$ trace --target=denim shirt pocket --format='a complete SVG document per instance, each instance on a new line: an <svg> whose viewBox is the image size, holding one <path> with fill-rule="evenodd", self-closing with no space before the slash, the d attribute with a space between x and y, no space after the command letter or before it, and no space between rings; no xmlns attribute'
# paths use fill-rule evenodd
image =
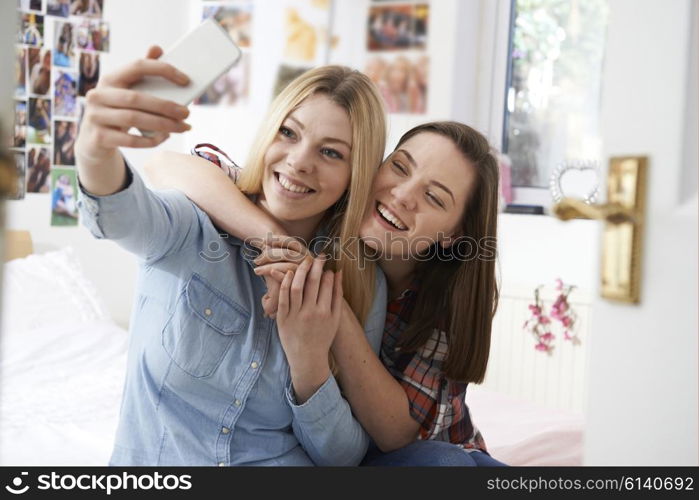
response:
<svg viewBox="0 0 699 500"><path fill-rule="evenodd" d="M249 320L249 313L241 306L235 303L195 273L192 276L178 299L175 309L162 330L162 346L176 365L191 376L198 378L208 377L215 371L228 351L236 335L246 331Z"/></svg>

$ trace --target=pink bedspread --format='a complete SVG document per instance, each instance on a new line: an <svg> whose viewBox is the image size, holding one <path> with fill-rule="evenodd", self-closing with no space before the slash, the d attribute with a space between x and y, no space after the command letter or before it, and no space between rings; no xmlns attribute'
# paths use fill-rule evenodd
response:
<svg viewBox="0 0 699 500"><path fill-rule="evenodd" d="M466 399L475 425L479 428L493 457L511 466L577 466L582 465L583 454L584 420L582 415L564 411L547 409L533 403L517 399L470 384Z"/></svg>

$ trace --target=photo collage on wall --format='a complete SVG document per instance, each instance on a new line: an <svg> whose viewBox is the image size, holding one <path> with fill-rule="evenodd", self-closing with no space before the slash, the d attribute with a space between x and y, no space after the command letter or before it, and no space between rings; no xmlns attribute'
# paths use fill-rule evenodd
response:
<svg viewBox="0 0 699 500"><path fill-rule="evenodd" d="M429 77L428 32L430 6L427 0L404 1L382 0L371 0L367 17L367 38L366 42L367 58L364 71L379 88L384 99L387 113L426 114Z"/></svg>
<svg viewBox="0 0 699 500"><path fill-rule="evenodd" d="M51 193L51 226L77 226L77 211L75 203L77 192L74 146L83 109L83 99L87 92L96 86L99 77L100 53L109 51L110 33L108 24L102 20L105 0L17 0L17 32L15 48L15 87L14 100L15 114L14 131L11 147L18 172L18 187L12 199L21 200L28 193Z"/></svg>
<svg viewBox="0 0 699 500"><path fill-rule="evenodd" d="M272 97L276 97L291 81L309 69L326 64L331 46L329 27L330 23L331 0L286 0L283 10L284 14L284 44L283 57L278 69Z"/></svg>
<svg viewBox="0 0 699 500"><path fill-rule="evenodd" d="M200 105L210 105L233 106L247 102L249 94L250 68L250 51L252 43L252 25L253 7L252 2L250 0L233 2L207 1L203 2L203 11L201 21L212 17L226 30L232 39L241 50L241 59L232 68L209 87L194 103Z"/></svg>

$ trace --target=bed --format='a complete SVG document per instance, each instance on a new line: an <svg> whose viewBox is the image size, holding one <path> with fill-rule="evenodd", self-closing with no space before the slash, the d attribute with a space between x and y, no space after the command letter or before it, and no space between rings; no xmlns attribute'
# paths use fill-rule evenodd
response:
<svg viewBox="0 0 699 500"><path fill-rule="evenodd" d="M31 243L5 264L0 369L0 466L57 466L104 465L108 462L116 429L126 362L128 332L113 323L71 249L67 248L39 255L30 255ZM475 386L470 388L467 398L474 420L482 432L493 456L511 465L582 465L583 422L581 417L569 412L548 410L534 404Z"/></svg>

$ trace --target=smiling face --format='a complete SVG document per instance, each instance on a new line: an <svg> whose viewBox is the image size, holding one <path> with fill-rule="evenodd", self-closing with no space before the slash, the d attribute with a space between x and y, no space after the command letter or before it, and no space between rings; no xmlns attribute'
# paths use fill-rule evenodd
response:
<svg viewBox="0 0 699 500"><path fill-rule="evenodd" d="M448 247L445 237L460 237L460 224L465 206L476 180L476 172L472 163L468 161L450 139L434 132L422 132L410 138L397 148L382 164L373 185L373 202L362 224L360 235L364 242L379 253L383 258L415 255L424 251L436 242Z"/></svg>
<svg viewBox="0 0 699 500"><path fill-rule="evenodd" d="M288 228L292 224L294 233L312 233L326 212L342 195L349 185L351 169L350 159L352 143L352 129L347 112L324 94L315 94L307 98L285 118L274 140L264 155L265 170L262 185L261 206Z"/></svg>

